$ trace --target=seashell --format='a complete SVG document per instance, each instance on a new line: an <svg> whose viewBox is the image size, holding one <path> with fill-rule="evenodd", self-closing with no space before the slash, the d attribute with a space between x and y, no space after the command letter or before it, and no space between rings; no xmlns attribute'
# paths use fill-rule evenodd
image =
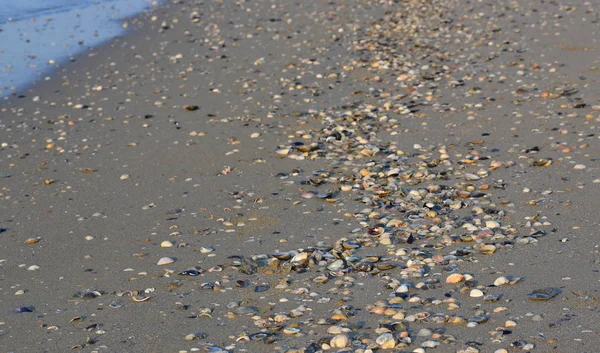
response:
<svg viewBox="0 0 600 353"><path fill-rule="evenodd" d="M489 255L493 254L496 250L497 249L495 245L489 244L484 244L479 248L479 252L482 254Z"/></svg>
<svg viewBox="0 0 600 353"><path fill-rule="evenodd" d="M473 317L470 321L478 324L481 324L486 322L489 321L490 317L488 316L479 316L477 317Z"/></svg>
<svg viewBox="0 0 600 353"><path fill-rule="evenodd" d="M309 254L305 252L302 252L297 254L289 261L292 263L302 264L306 264L308 262Z"/></svg>
<svg viewBox="0 0 600 353"><path fill-rule="evenodd" d="M452 274L446 278L446 283L451 284L455 284L461 282L465 279L464 275L457 273L453 273L455 274Z"/></svg>
<svg viewBox="0 0 600 353"><path fill-rule="evenodd" d="M479 289L472 289L470 292L470 297L476 298L483 297L485 295L483 291Z"/></svg>
<svg viewBox="0 0 600 353"><path fill-rule="evenodd" d="M339 326L332 326L328 328L327 333L335 335L351 332L352 331L348 328Z"/></svg>
<svg viewBox="0 0 600 353"><path fill-rule="evenodd" d="M185 340L189 340L202 339L206 338L208 336L206 333L200 332L196 332L198 333L189 334L185 336L184 337Z"/></svg>
<svg viewBox="0 0 600 353"><path fill-rule="evenodd" d="M175 259L168 257L162 257L157 263L157 265L163 266L164 265L170 264L175 262Z"/></svg>
<svg viewBox="0 0 600 353"><path fill-rule="evenodd" d="M502 296L502 294L498 294L500 295L485 295L483 299L486 302L495 302L499 300Z"/></svg>
<svg viewBox="0 0 600 353"><path fill-rule="evenodd" d="M254 315L259 312L259 309L257 307L251 306L240 306L235 309L236 313L242 315L246 315L250 316Z"/></svg>
<svg viewBox="0 0 600 353"><path fill-rule="evenodd" d="M373 265L371 263L363 261L362 261L353 266L353 267L356 271L363 272L368 272L372 270L373 269Z"/></svg>
<svg viewBox="0 0 600 353"><path fill-rule="evenodd" d="M270 255L280 260L289 260L292 256L290 252L277 252Z"/></svg>
<svg viewBox="0 0 600 353"><path fill-rule="evenodd" d="M562 292L559 289L550 287L546 287L548 288L539 289L535 290L532 292L528 294L529 298L532 300L540 300L538 301L548 300L553 298Z"/></svg>
<svg viewBox="0 0 600 353"><path fill-rule="evenodd" d="M334 336L329 343L332 348L343 348L347 347L350 343L350 340L348 336L344 334L341 334Z"/></svg>
<svg viewBox="0 0 600 353"><path fill-rule="evenodd" d="M173 247L174 245L174 243L170 241L166 240L164 241L162 241L160 245L161 247L166 248Z"/></svg>
<svg viewBox="0 0 600 353"><path fill-rule="evenodd" d="M367 234L372 237L377 237L384 233L385 229L385 228L381 226L377 226L368 229Z"/></svg>
<svg viewBox="0 0 600 353"><path fill-rule="evenodd" d="M522 340L518 340L520 341L515 341L511 343L511 347L520 348L520 349L525 351L529 351L535 348L535 344L533 343L527 343L529 342Z"/></svg>
<svg viewBox="0 0 600 353"><path fill-rule="evenodd" d="M466 321L463 317L457 316L451 316L453 317L448 317L446 320L447 323L453 325L462 325L466 323Z"/></svg>
<svg viewBox="0 0 600 353"><path fill-rule="evenodd" d="M320 284L324 284L328 282L329 279L328 276L324 275L322 275L315 277L313 280L313 282Z"/></svg>
<svg viewBox="0 0 600 353"><path fill-rule="evenodd" d="M223 270L223 268L221 266L217 265L215 266L214 266L208 269L208 272L222 272Z"/></svg>
<svg viewBox="0 0 600 353"><path fill-rule="evenodd" d="M194 277L200 275L200 272L194 269L189 269L191 270L185 270L179 273L179 275L184 276L189 276Z"/></svg>
<svg viewBox="0 0 600 353"><path fill-rule="evenodd" d="M502 277L498 277L494 282L494 286L501 286L505 284L509 283L509 281L507 277L501 276Z"/></svg>
<svg viewBox="0 0 600 353"><path fill-rule="evenodd" d="M481 179L481 177L475 174L469 173L465 173L464 176L465 180L470 181L476 181Z"/></svg>
<svg viewBox="0 0 600 353"><path fill-rule="evenodd" d="M440 344L440 342L436 340L428 340L424 342L421 345L422 348L435 348L439 346Z"/></svg>
<svg viewBox="0 0 600 353"><path fill-rule="evenodd" d="M211 247L207 247L203 246L200 248L200 252L204 254L210 253L215 251L215 248Z"/></svg>
<svg viewBox="0 0 600 353"><path fill-rule="evenodd" d="M346 265L344 261L345 260L339 259L331 263L331 264L326 268L332 271L337 271L345 268L346 266Z"/></svg>
<svg viewBox="0 0 600 353"><path fill-rule="evenodd" d="M150 297L146 296L139 295L135 295L131 297L133 302L144 302L149 301Z"/></svg>
<svg viewBox="0 0 600 353"><path fill-rule="evenodd" d="M500 227L500 223L496 221L490 220L489 220L485 222L486 227L491 229L495 229Z"/></svg>
<svg viewBox="0 0 600 353"><path fill-rule="evenodd" d="M81 296L82 299L89 300L94 299L101 296L102 295L100 292L96 291L89 291L82 293Z"/></svg>
<svg viewBox="0 0 600 353"><path fill-rule="evenodd" d="M22 307L18 307L14 312L15 313L28 313L33 312L35 311L35 307L31 306L20 306Z"/></svg>
<svg viewBox="0 0 600 353"><path fill-rule="evenodd" d="M257 285L254 290L254 292L264 292L269 290L270 289L270 285L267 283L263 283L258 285Z"/></svg>
<svg viewBox="0 0 600 353"><path fill-rule="evenodd" d="M396 341L394 337L391 333L385 333L383 334L382 334L376 338L376 344L383 349L387 349L394 348L396 345Z"/></svg>
<svg viewBox="0 0 600 353"><path fill-rule="evenodd" d="M292 335L300 333L301 331L300 329L292 327L286 327L281 331L285 334Z"/></svg>

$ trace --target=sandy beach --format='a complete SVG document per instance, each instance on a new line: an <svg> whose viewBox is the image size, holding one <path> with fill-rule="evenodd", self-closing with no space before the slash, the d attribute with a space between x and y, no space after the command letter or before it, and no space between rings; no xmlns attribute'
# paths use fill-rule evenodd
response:
<svg viewBox="0 0 600 353"><path fill-rule="evenodd" d="M167 1L136 17L123 19L128 34L87 50L71 62L57 64L50 77L0 99L0 352L355 352L450 352L454 353L555 352L600 352L599 304L600 148L600 16L597 2L576 0L567 4L542 1L465 2L456 0L406 1Z"/></svg>

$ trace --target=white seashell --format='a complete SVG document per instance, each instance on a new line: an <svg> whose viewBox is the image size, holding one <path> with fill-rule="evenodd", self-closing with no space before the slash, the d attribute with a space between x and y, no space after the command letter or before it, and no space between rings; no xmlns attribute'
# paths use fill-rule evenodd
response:
<svg viewBox="0 0 600 353"><path fill-rule="evenodd" d="M157 265L161 265L159 266L170 264L175 262L176 261L172 258L166 257L162 257L157 263Z"/></svg>
<svg viewBox="0 0 600 353"><path fill-rule="evenodd" d="M483 297L484 295L483 291L479 289L472 289L470 293L470 297L476 298Z"/></svg>

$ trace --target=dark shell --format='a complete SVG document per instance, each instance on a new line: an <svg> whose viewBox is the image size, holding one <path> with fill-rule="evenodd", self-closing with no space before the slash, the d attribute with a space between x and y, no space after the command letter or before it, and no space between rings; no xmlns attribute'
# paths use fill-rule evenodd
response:
<svg viewBox="0 0 600 353"><path fill-rule="evenodd" d="M532 292L528 294L529 298L532 300L540 301L552 299L562 292L559 289L550 287L546 287L548 288L539 289L535 290Z"/></svg>

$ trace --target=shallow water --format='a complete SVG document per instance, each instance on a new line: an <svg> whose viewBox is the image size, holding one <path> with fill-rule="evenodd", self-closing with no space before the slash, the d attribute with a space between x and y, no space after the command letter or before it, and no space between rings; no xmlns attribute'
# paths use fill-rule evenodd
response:
<svg viewBox="0 0 600 353"><path fill-rule="evenodd" d="M121 35L127 30L123 27L124 19L150 7L151 0L57 0L53 1L37 0L23 0L11 2L4 0L0 9L0 96L25 88L32 82L38 80L47 80L47 74L59 65L63 64L88 48L96 46L115 36Z"/></svg>

